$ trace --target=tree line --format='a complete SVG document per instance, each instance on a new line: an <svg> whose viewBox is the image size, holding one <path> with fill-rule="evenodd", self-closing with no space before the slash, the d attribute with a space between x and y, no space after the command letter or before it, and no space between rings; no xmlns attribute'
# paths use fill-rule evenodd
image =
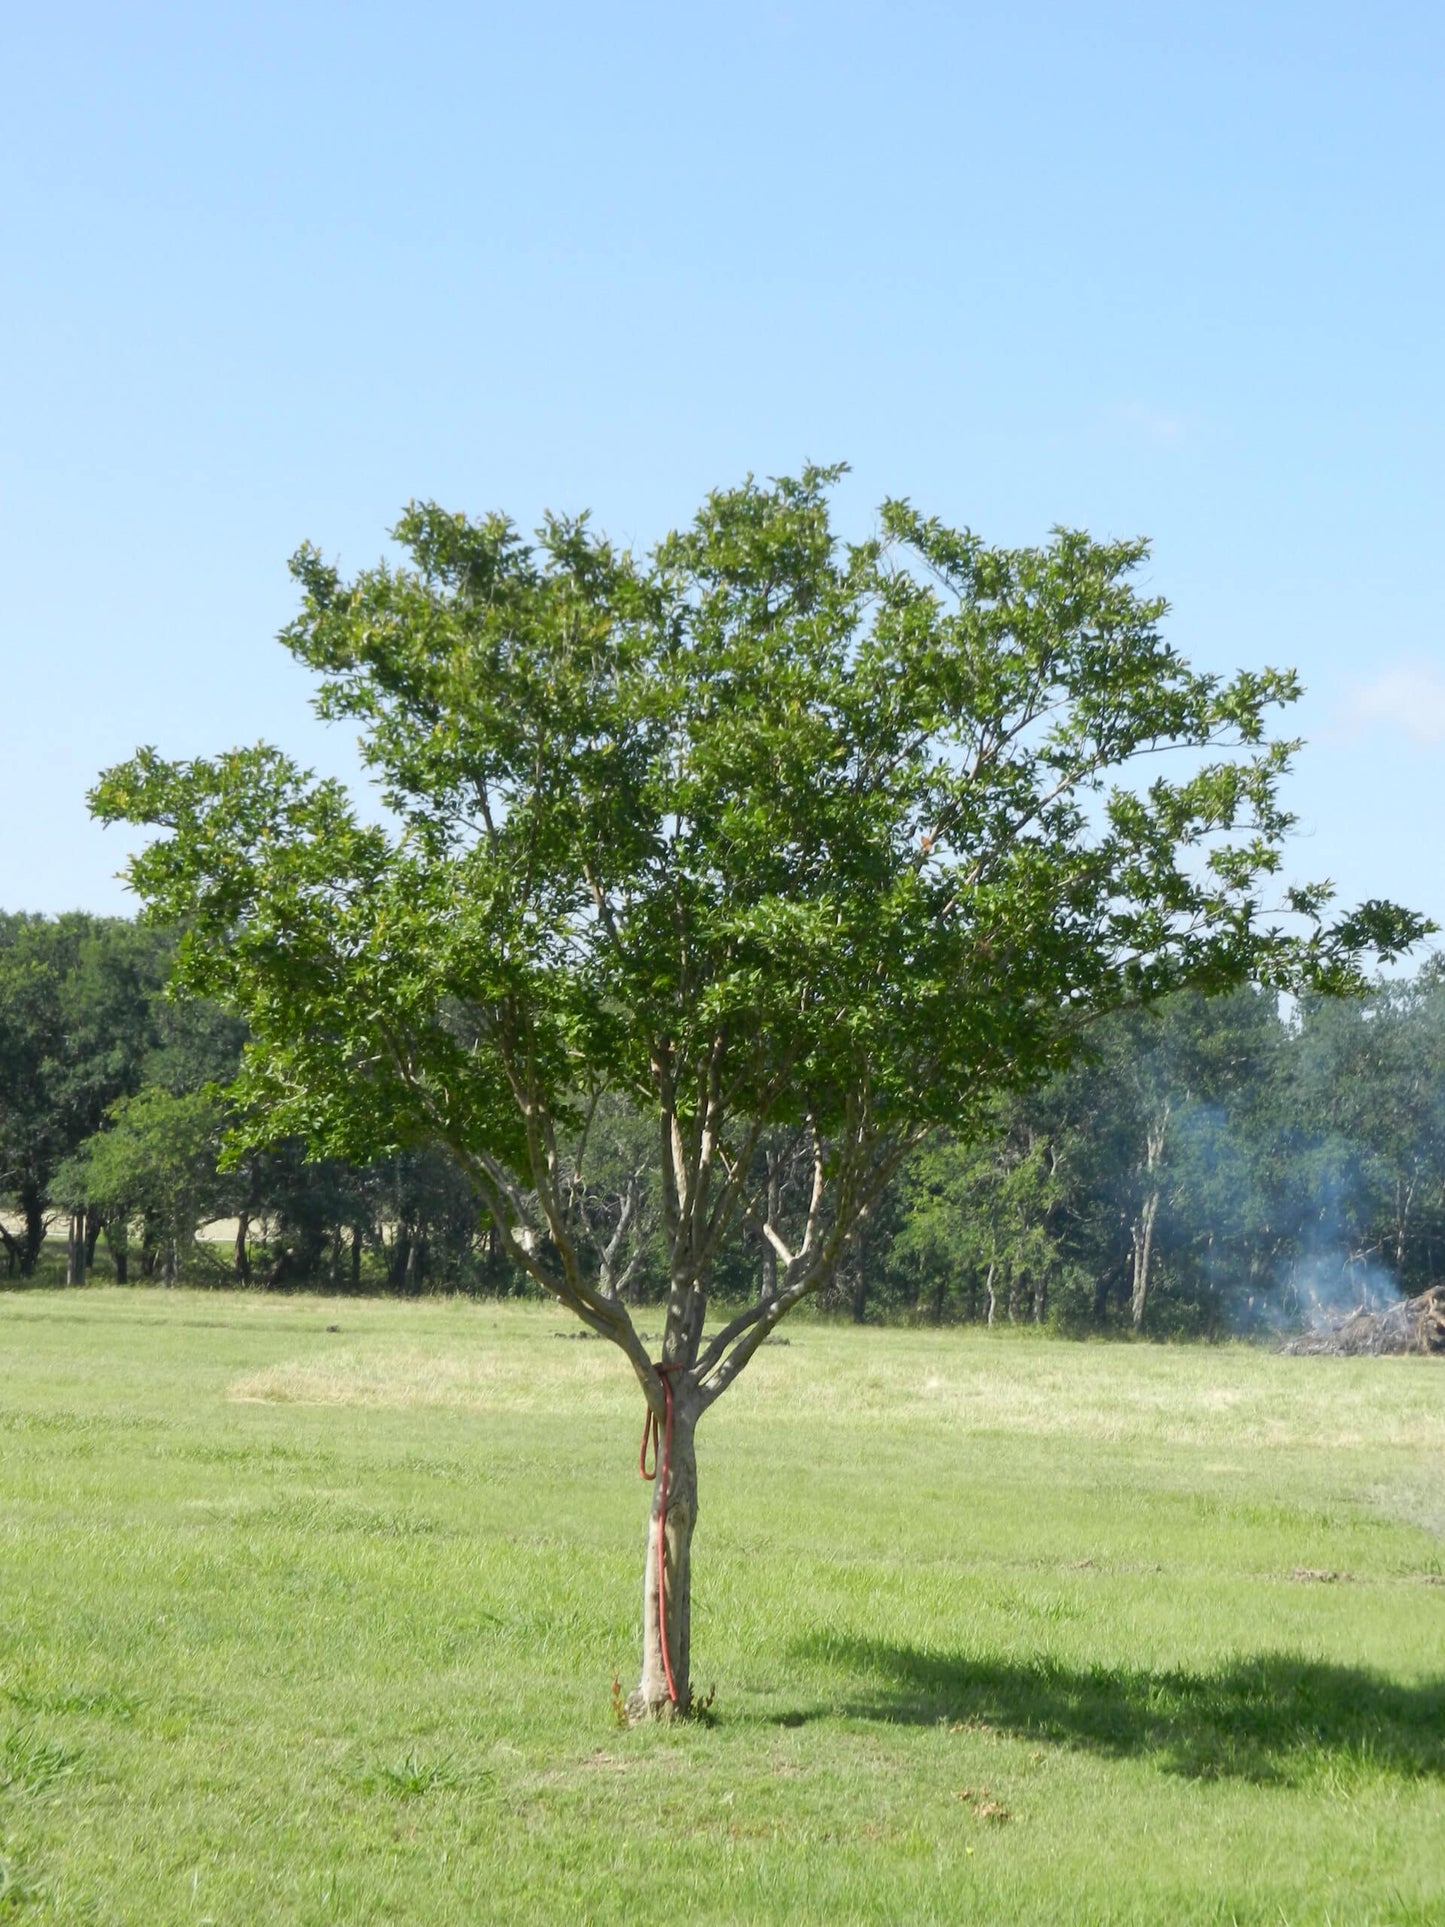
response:
<svg viewBox="0 0 1445 1927"><path fill-rule="evenodd" d="M1181 992L1150 1012L1120 1014L1099 1025L1085 1058L1037 1090L1000 1097L965 1135L939 1130L892 1177L854 1235L828 1300L856 1320L893 1316L1210 1336L1295 1322L1319 1303L1342 1306L1445 1278L1445 964L1433 958L1413 978L1382 981L1361 999L1309 998L1283 1010L1275 995L1251 988L1214 998ZM124 919L0 914L0 1266L17 1280L64 1276L356 1290L507 1292L534 1288L502 1254L467 1177L445 1149L416 1142L366 1164L308 1157L299 1138L225 1159L228 1097L246 1038L243 1024L211 1003L166 994L176 942L171 932ZM614 1100L594 1109L571 1182L599 1264L633 1304L661 1301L667 1290L656 1151L645 1123ZM806 1214L808 1169L802 1141L780 1127L758 1144L759 1179L779 1225ZM715 1280L723 1300L766 1292L778 1258L757 1225L743 1221L718 1255ZM225 1221L225 1242L197 1233Z"/></svg>

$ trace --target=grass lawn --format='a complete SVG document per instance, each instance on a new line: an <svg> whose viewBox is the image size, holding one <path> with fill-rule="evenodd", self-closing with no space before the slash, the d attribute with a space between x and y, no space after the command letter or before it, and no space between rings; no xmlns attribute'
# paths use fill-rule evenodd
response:
<svg viewBox="0 0 1445 1927"><path fill-rule="evenodd" d="M613 1674L633 1685L647 1495L634 1471L642 1403L611 1347L558 1339L559 1314L517 1306L97 1289L0 1293L0 1921L138 1923L811 1922L1445 1923L1445 1366L1428 1360L1285 1359L1251 1350L1086 1346L1002 1333L870 1332L795 1322L702 1426L694 1612L697 1685L717 1683L716 1724L623 1732L609 1712Z"/></svg>

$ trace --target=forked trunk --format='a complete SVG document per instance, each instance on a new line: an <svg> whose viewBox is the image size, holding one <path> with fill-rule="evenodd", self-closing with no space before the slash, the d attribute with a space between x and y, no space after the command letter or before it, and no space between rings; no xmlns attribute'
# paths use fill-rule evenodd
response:
<svg viewBox="0 0 1445 1927"><path fill-rule="evenodd" d="M643 1659L640 1683L626 1704L631 1721L681 1716L691 1708L690 1661L690 1549L697 1516L697 1478L695 1448L696 1405L690 1387L679 1386L674 1396L670 1450L664 1437L659 1443L655 1481L648 1523L643 1592ZM664 1520L662 1589L665 1594L666 1664L664 1658L659 1592L658 1521ZM668 1477L664 1488L663 1459L667 1457Z"/></svg>

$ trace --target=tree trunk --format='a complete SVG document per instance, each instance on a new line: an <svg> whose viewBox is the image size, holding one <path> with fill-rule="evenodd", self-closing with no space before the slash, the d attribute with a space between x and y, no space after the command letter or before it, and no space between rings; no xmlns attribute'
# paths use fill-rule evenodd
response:
<svg viewBox="0 0 1445 1927"><path fill-rule="evenodd" d="M854 1270L853 1287L851 1297L851 1314L853 1323L862 1325L866 1320L866 1311L868 1292L868 1271L863 1228L861 1222L853 1236L851 1257Z"/></svg>
<svg viewBox="0 0 1445 1927"><path fill-rule="evenodd" d="M362 1224L358 1223L352 1227L350 1258L351 1270L350 1279L352 1292L360 1291L363 1232Z"/></svg>
<svg viewBox="0 0 1445 1927"><path fill-rule="evenodd" d="M21 1246L20 1275L28 1277L34 1273L46 1236L46 1222L44 1205L35 1187L27 1184L21 1192L21 1207L24 1219L24 1232Z"/></svg>
<svg viewBox="0 0 1445 1927"><path fill-rule="evenodd" d="M690 1549L697 1516L697 1478L695 1448L696 1408L690 1388L680 1385L674 1395L668 1482L664 1491L661 1442L647 1532L643 1592L642 1672L639 1685L626 1704L632 1721L673 1717L687 1712L691 1706L690 1663ZM678 1701L674 1704L669 1693L660 1634L657 1543L659 1518L665 1516L665 1583L668 1656Z"/></svg>
<svg viewBox="0 0 1445 1927"><path fill-rule="evenodd" d="M1047 1274L1041 1273L1035 1277L1033 1292L1033 1322L1040 1326L1045 1322L1047 1307Z"/></svg>
<svg viewBox="0 0 1445 1927"><path fill-rule="evenodd" d="M408 1229L399 1223L395 1229L388 1268L388 1284L392 1290L400 1292L408 1275L411 1264L412 1241Z"/></svg>
<svg viewBox="0 0 1445 1927"><path fill-rule="evenodd" d="M1158 1190L1149 1193L1133 1232L1134 1259L1131 1307L1133 1327L1137 1333L1143 1329L1148 1293L1153 1234L1160 1201Z"/></svg>
<svg viewBox="0 0 1445 1927"><path fill-rule="evenodd" d="M93 1269L96 1248L103 1225L102 1215L98 1207L90 1206L85 1213L84 1222L84 1262L87 1270Z"/></svg>
<svg viewBox="0 0 1445 1927"><path fill-rule="evenodd" d="M781 1156L775 1151L769 1148L765 1153L767 1177L766 1209L767 1215L766 1222L776 1229L781 1200ZM776 1249L765 1236L763 1240L761 1298L764 1303L770 1303L777 1297L777 1275L778 1261Z"/></svg>
<svg viewBox="0 0 1445 1927"><path fill-rule="evenodd" d="M66 1286L84 1285L85 1280L85 1217L83 1212L71 1212L68 1222Z"/></svg>
<svg viewBox="0 0 1445 1927"><path fill-rule="evenodd" d="M248 1285L251 1281L251 1269L248 1250L248 1238L250 1223L249 1213L243 1209L238 1215L237 1228L233 1249L233 1274L237 1284Z"/></svg>
<svg viewBox="0 0 1445 1927"><path fill-rule="evenodd" d="M1116 1265L1095 1278L1092 1312L1093 1322L1096 1327L1102 1329L1107 1319L1109 1289L1113 1280L1118 1274L1120 1267Z"/></svg>
<svg viewBox="0 0 1445 1927"><path fill-rule="evenodd" d="M985 1288L986 1304L985 1324L991 1328L995 1321L997 1302L995 1287L996 1263L990 1262L987 1273Z"/></svg>
<svg viewBox="0 0 1445 1927"><path fill-rule="evenodd" d="M128 1248L129 1226L126 1214L122 1211L117 1218L107 1221L104 1228L105 1241L112 1260L116 1285L125 1285L128 1281Z"/></svg>
<svg viewBox="0 0 1445 1927"><path fill-rule="evenodd" d="M1139 1333L1143 1329L1150 1279L1149 1275L1154 1231L1161 1199L1157 1182L1151 1184L1145 1196L1140 1215L1133 1228L1132 1236L1134 1264L1131 1309L1134 1330ZM1171 1113L1171 1105L1166 1102L1157 1116L1151 1121L1146 1134L1144 1171L1151 1178L1161 1165Z"/></svg>

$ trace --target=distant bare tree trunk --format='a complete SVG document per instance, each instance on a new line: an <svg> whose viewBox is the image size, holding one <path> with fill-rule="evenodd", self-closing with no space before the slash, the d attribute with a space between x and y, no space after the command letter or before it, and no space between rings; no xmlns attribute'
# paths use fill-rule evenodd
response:
<svg viewBox="0 0 1445 1927"><path fill-rule="evenodd" d="M361 1279L361 1270L363 1235L363 1226L358 1223L352 1226L352 1233L350 1257L351 1263L351 1288L353 1292L359 1292Z"/></svg>
<svg viewBox="0 0 1445 1927"><path fill-rule="evenodd" d="M995 1286L996 1262L990 1262L986 1276L985 1289L986 1310L985 1315L985 1326L992 1327L995 1321L997 1302Z"/></svg>
<svg viewBox="0 0 1445 1927"><path fill-rule="evenodd" d="M1143 1330L1150 1280L1150 1267L1155 1226L1161 1198L1158 1182L1150 1182L1141 1210L1132 1230L1133 1270L1131 1308L1133 1327L1137 1333ZM1146 1136L1144 1171L1152 1181L1162 1161L1170 1116L1171 1106L1166 1102L1159 1115L1151 1121Z"/></svg>
<svg viewBox="0 0 1445 1927"><path fill-rule="evenodd" d="M1133 1277L1131 1299L1132 1322L1136 1333L1143 1330L1147 1301L1154 1229L1160 1202L1160 1194L1156 1189L1148 1194L1133 1230Z"/></svg>
<svg viewBox="0 0 1445 1927"><path fill-rule="evenodd" d="M87 1208L84 1219L84 1262L87 1270L93 1269L95 1252L104 1221L99 1208L92 1205Z"/></svg>
<svg viewBox="0 0 1445 1927"><path fill-rule="evenodd" d="M1033 1293L1033 1322L1037 1325L1042 1325L1045 1321L1047 1305L1047 1274L1040 1273L1035 1279Z"/></svg>

